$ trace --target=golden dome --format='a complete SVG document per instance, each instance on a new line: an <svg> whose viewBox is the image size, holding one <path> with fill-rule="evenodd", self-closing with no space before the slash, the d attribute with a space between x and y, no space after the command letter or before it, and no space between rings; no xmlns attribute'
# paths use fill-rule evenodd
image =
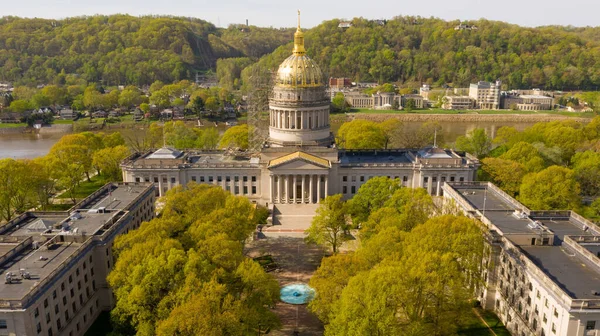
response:
<svg viewBox="0 0 600 336"><path fill-rule="evenodd" d="M276 80L276 84L280 86L299 87L311 87L323 85L323 78L322 73L318 65L311 59L305 55L306 53L304 45L304 34L300 28L300 13L298 10L298 23L297 30L294 35L294 45L293 54L281 63L277 72Z"/></svg>

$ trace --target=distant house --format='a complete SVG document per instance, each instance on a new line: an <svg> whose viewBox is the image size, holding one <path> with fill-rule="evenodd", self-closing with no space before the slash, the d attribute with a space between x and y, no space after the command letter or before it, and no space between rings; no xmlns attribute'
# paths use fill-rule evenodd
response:
<svg viewBox="0 0 600 336"><path fill-rule="evenodd" d="M171 109L164 109L164 110L160 112L160 118L164 120L169 120L173 119L173 110Z"/></svg>
<svg viewBox="0 0 600 336"><path fill-rule="evenodd" d="M108 117L115 118L119 117L123 114L119 111L117 110L112 110L108 113Z"/></svg>
<svg viewBox="0 0 600 336"><path fill-rule="evenodd" d="M101 111L96 111L92 113L92 117L95 118L106 118L108 114L106 111L100 110Z"/></svg>
<svg viewBox="0 0 600 336"><path fill-rule="evenodd" d="M387 22L387 20L378 19L376 20L372 20L372 22L376 24L381 26L385 26Z"/></svg>
<svg viewBox="0 0 600 336"><path fill-rule="evenodd" d="M185 119L184 111L183 108L179 107L174 107L173 110L173 120L181 120Z"/></svg>
<svg viewBox="0 0 600 336"><path fill-rule="evenodd" d="M567 106L567 111L570 112L593 112L593 109L588 106L582 105L578 105L574 106Z"/></svg>
<svg viewBox="0 0 600 336"><path fill-rule="evenodd" d="M50 113L54 113L54 110L50 107L42 107L33 111L34 114L41 114Z"/></svg>
<svg viewBox="0 0 600 336"><path fill-rule="evenodd" d="M456 26L455 26L454 30L475 30L479 29L477 27L473 25L463 24L462 23Z"/></svg>
<svg viewBox="0 0 600 336"><path fill-rule="evenodd" d="M339 23L338 28L346 29L351 27L352 25L353 24L349 21L343 21Z"/></svg>
<svg viewBox="0 0 600 336"><path fill-rule="evenodd" d="M62 109L58 112L58 116L62 119L67 120L72 120L74 119L76 115L72 109Z"/></svg>
<svg viewBox="0 0 600 336"><path fill-rule="evenodd" d="M136 109L133 113L133 120L137 122L142 121L144 118L144 113L140 109Z"/></svg>

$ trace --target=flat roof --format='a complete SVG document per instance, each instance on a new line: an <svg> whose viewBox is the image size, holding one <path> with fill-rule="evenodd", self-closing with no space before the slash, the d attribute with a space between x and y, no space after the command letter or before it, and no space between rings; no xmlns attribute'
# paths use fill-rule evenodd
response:
<svg viewBox="0 0 600 336"><path fill-rule="evenodd" d="M559 286L574 299L598 299L598 296L592 295L592 290L596 291L600 291L600 273L585 264L577 257L575 253L568 251L558 246L521 246L530 259L541 269Z"/></svg>
<svg viewBox="0 0 600 336"><path fill-rule="evenodd" d="M20 300L71 256L93 235L103 233L105 224L109 222L113 223L117 221L133 200L146 191L149 185L141 184L116 185L112 184L100 192L91 196L83 202L79 208L71 212L54 212L50 213L38 212L32 212L20 220L11 222L12 226L7 229L0 237L10 237L10 239L32 237L34 243L27 245L20 251L0 265L0 271L5 277L8 272L15 274L18 280L8 284L0 279L0 300ZM27 226L41 219L49 228L44 231L40 229L32 230ZM0 243L0 255L4 254L16 247L18 243ZM21 279L20 272L22 268L31 275L31 279ZM79 212L78 220L72 216L75 212ZM99 212L103 207L105 212ZM33 244L40 248L35 249Z"/></svg>
<svg viewBox="0 0 600 336"><path fill-rule="evenodd" d="M350 151L339 151L339 160L341 164L375 163L411 163L414 161L407 155L408 151L383 151L371 150L357 151L354 150Z"/></svg>
<svg viewBox="0 0 600 336"><path fill-rule="evenodd" d="M478 185L451 185L473 208L478 210L504 234L506 239L510 240L522 249L524 254L542 270L552 280L574 299L598 299L598 297L592 294L592 290L600 292L600 272L596 269L587 265L579 254L562 246L565 236L591 235L590 231L584 231L582 226L572 216L558 215L554 218L550 216L542 216L543 213L534 212L531 216L523 219L519 218L513 214L515 210L521 210L526 208L514 200L512 204L509 199L484 184ZM538 221L555 234L554 245L545 246L531 245L522 245L518 241L511 239L511 234L531 234L536 232L527 225L533 220ZM590 251L597 253L600 249L600 244L589 244L586 248L590 247ZM485 201L485 214L483 211Z"/></svg>

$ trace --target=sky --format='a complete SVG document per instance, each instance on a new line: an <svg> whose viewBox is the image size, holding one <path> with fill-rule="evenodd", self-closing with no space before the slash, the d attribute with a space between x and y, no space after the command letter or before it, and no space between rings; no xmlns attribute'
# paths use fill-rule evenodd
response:
<svg viewBox="0 0 600 336"><path fill-rule="evenodd" d="M225 27L233 23L244 23L247 18L251 25L267 27L292 27L296 25L296 10L300 9L302 13L302 27L309 28L334 18L347 19L362 17L370 19L387 19L400 15L410 15L426 17L436 17L448 20L473 20L482 18L503 21L530 27L551 25L598 26L599 0L570 0L567 5L563 0L506 0L502 1L478 0L429 0L425 1L389 0L347 0L343 1L311 0L296 1L274 0L201 0L195 1L183 0L26 0L24 1L8 1L0 7L0 16L10 15L23 17L60 18L85 15L126 13L137 16L151 14L195 17L209 21L220 27Z"/></svg>

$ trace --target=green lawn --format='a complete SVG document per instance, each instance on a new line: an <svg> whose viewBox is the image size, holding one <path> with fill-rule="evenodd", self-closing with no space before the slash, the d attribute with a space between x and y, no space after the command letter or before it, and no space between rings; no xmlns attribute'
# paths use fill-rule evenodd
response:
<svg viewBox="0 0 600 336"><path fill-rule="evenodd" d="M91 182L86 180L81 182L79 186L75 188L75 198L79 199L84 198L88 196L97 190L108 182L103 176L98 176L98 175L91 178ZM70 198L70 195L67 191L57 196L57 198L66 199Z"/></svg>
<svg viewBox="0 0 600 336"><path fill-rule="evenodd" d="M464 327L458 331L458 335L469 336L491 336L493 335L488 328L477 316L472 309L468 309L463 317L465 320L465 327ZM492 329L497 336L511 336L508 331L493 312L483 310L480 308L476 309Z"/></svg>
<svg viewBox="0 0 600 336"><path fill-rule="evenodd" d="M525 115L545 114L554 115L560 115L572 117L588 118L592 118L596 115L593 112L577 113L561 111L525 111L503 110L447 110L439 108L421 109L413 110L409 112L402 110L377 110L361 108L351 108L350 113L394 114L475 114L498 115L512 114Z"/></svg>
<svg viewBox="0 0 600 336"><path fill-rule="evenodd" d="M24 123L0 123L0 128L12 128L25 127L28 125Z"/></svg>

